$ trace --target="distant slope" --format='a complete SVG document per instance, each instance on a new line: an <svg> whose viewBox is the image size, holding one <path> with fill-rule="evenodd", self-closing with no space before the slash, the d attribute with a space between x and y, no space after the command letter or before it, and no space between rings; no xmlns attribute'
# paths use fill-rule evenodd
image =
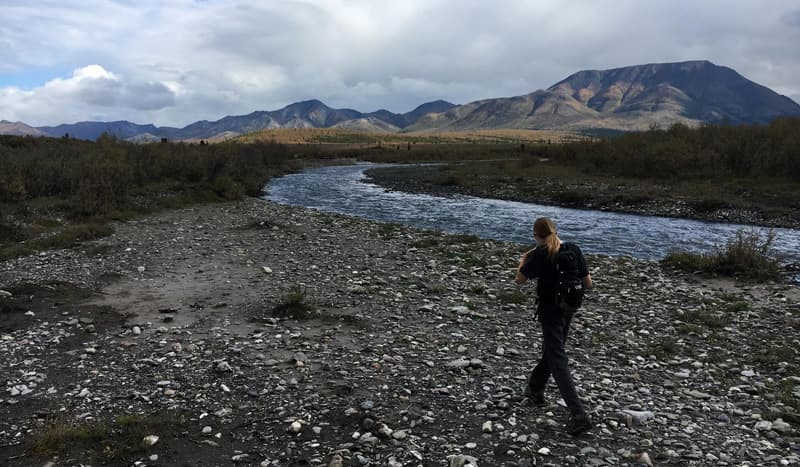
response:
<svg viewBox="0 0 800 467"><path fill-rule="evenodd" d="M372 117L368 117L364 118L360 118L343 121L329 127L356 131L378 133L393 133L398 132L400 128L378 118Z"/></svg>
<svg viewBox="0 0 800 467"><path fill-rule="evenodd" d="M46 136L46 133L36 128L30 126L22 122L11 122L3 119L0 123L0 135L31 136Z"/></svg>
<svg viewBox="0 0 800 467"><path fill-rule="evenodd" d="M725 121L735 124L746 123L766 123L778 116L800 116L800 105L789 99L745 78L730 68L718 66L708 61L692 61L677 63L653 64L620 68L602 71L594 70L578 72L545 90L522 96L479 101L453 108L443 113L425 116L409 127L407 131L437 131L485 128L576 129L603 128L625 130L647 129L651 124L666 125L679 122L692 125Z"/></svg>
<svg viewBox="0 0 800 467"><path fill-rule="evenodd" d="M549 88L551 92L568 94L592 109L605 113L609 112L620 113L633 112L668 111L679 112L687 118L708 122L726 119L734 123L765 123L779 116L791 115L800 116L800 106L790 99L747 79L730 68L716 65L708 61L692 61L677 63L654 64L615 69L604 71L586 71L577 73Z"/></svg>
<svg viewBox="0 0 800 467"><path fill-rule="evenodd" d="M71 137L79 139L94 140L104 133L114 136L120 139L127 139L142 135L148 134L159 138L164 137L171 137L177 129L169 127L157 127L151 124L141 125L125 121L104 122L89 121L70 124L63 124L56 126L51 126L37 127L48 136L57 137L61 137L67 134Z"/></svg>
<svg viewBox="0 0 800 467"><path fill-rule="evenodd" d="M397 114L384 110L365 114L352 109L333 109L318 100L309 100L292 104L275 111L256 111L246 115L228 116L216 121L197 121L183 128L159 127L152 125L139 125L127 121L105 122L82 122L37 128L40 134L58 137L68 134L76 138L93 140L105 133L130 141L145 142L167 138L171 140L197 140L204 139L221 140L265 129L286 128L345 128L362 131L387 132L396 132L412 123L423 114L429 112L439 112L456 106L443 100L424 104L405 114Z"/></svg>

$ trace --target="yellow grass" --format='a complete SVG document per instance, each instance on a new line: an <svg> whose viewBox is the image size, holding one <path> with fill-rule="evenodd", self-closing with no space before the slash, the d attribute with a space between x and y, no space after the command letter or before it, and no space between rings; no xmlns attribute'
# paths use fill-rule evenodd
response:
<svg viewBox="0 0 800 467"><path fill-rule="evenodd" d="M530 130L508 129L486 130L470 130L435 133L389 133L367 132L329 128L314 128L292 129L283 128L263 130L237 137L234 141L247 143L272 141L284 144L333 144L362 146L367 145L445 144L478 143L490 144L495 143L515 144L530 143L555 143L585 139L585 136L575 132L552 130Z"/></svg>

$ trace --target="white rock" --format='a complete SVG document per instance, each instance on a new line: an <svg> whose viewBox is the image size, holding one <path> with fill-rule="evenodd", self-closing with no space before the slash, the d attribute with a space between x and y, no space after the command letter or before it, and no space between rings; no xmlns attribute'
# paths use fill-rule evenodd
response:
<svg viewBox="0 0 800 467"><path fill-rule="evenodd" d="M483 423L482 427L482 431L485 433L491 433L492 431L492 423L491 421L487 421Z"/></svg>
<svg viewBox="0 0 800 467"><path fill-rule="evenodd" d="M653 412L649 411L644 411L624 410L623 413L631 417L632 421L634 425L640 425L646 423L650 420L655 416Z"/></svg>
<svg viewBox="0 0 800 467"><path fill-rule="evenodd" d="M262 267L263 272L268 274L273 272L274 271L270 268L265 266Z"/></svg>
<svg viewBox="0 0 800 467"><path fill-rule="evenodd" d="M792 431L791 425L785 422L780 418L778 418L772 422L772 426L771 429L778 432L783 433L788 433Z"/></svg>
<svg viewBox="0 0 800 467"><path fill-rule="evenodd" d="M551 451L549 448L545 447L541 448L537 451L538 454L543 455L545 456L550 455Z"/></svg>
<svg viewBox="0 0 800 467"><path fill-rule="evenodd" d="M470 456L460 454L455 456L450 457L449 467L460 467L473 466L477 467L477 458Z"/></svg>
<svg viewBox="0 0 800 467"><path fill-rule="evenodd" d="M0 298L9 298L13 296L14 295L10 292L5 290L0 290Z"/></svg>
<svg viewBox="0 0 800 467"><path fill-rule="evenodd" d="M381 435L388 438L389 437L393 434L393 430L386 425L384 424L380 424L378 431Z"/></svg>
<svg viewBox="0 0 800 467"><path fill-rule="evenodd" d="M145 271L145 267L143 266L139 266L138 265L137 270L139 273L143 273Z"/></svg>
<svg viewBox="0 0 800 467"><path fill-rule="evenodd" d="M144 445L149 447L155 445L159 440L159 436L155 435L149 435L144 437L142 442Z"/></svg>
<svg viewBox="0 0 800 467"><path fill-rule="evenodd" d="M639 464L643 464L649 466L653 466L653 464L647 452L641 452L643 453L635 454L633 457L634 461L638 463Z"/></svg>
<svg viewBox="0 0 800 467"><path fill-rule="evenodd" d="M470 360L468 360L464 358L458 358L447 363L446 366L450 368L466 368L470 366Z"/></svg>
<svg viewBox="0 0 800 467"><path fill-rule="evenodd" d="M768 431L772 429L773 425L773 423L769 421L763 420L758 422L757 422L754 427L757 431Z"/></svg>
<svg viewBox="0 0 800 467"><path fill-rule="evenodd" d="M141 328L138 326L134 326L132 329L133 336L134 335L140 335L142 332Z"/></svg>
<svg viewBox="0 0 800 467"><path fill-rule="evenodd" d="M690 377L691 375L690 370L686 369L684 369L673 373L673 375L679 378L686 379Z"/></svg>
<svg viewBox="0 0 800 467"><path fill-rule="evenodd" d="M298 421L294 421L289 427L288 431L294 433L298 433L302 431L303 427L303 425Z"/></svg>

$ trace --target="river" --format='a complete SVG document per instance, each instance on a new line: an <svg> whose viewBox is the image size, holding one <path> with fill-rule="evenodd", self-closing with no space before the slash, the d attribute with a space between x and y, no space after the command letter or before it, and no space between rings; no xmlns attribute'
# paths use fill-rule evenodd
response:
<svg viewBox="0 0 800 467"><path fill-rule="evenodd" d="M412 227L464 234L472 234L485 238L528 244L532 243L532 224L535 217L550 216L557 224L561 239L578 243L585 252L615 256L626 255L649 260L661 259L670 251L712 252L716 246L723 245L740 229L757 230L765 239L767 228L663 217L634 215L592 210L583 210L465 196L441 197L392 191L363 181L365 170L390 164L365 164L323 167L274 179L267 185L265 199L282 204L297 205L379 221L401 223ZM773 249L784 262L800 263L800 230L776 228Z"/></svg>

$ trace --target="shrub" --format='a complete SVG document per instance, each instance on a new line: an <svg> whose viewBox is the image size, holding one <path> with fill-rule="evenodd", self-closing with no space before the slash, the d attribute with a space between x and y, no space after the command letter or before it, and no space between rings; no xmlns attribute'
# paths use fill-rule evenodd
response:
<svg viewBox="0 0 800 467"><path fill-rule="evenodd" d="M272 313L274 317L288 317L296 319L306 319L310 316L310 312L313 310L313 306L307 301L306 293L301 287L292 287L281 300L279 304L274 307Z"/></svg>
<svg viewBox="0 0 800 467"><path fill-rule="evenodd" d="M690 203L691 207L696 211L700 213L705 213L712 212L723 209L726 209L730 207L730 203L726 201L718 199L712 198L707 198L705 199L697 200Z"/></svg>
<svg viewBox="0 0 800 467"><path fill-rule="evenodd" d="M675 339L667 337L658 342L650 343L647 348L648 354L656 357L660 359L665 359L677 355L681 349L681 347Z"/></svg>
<svg viewBox="0 0 800 467"><path fill-rule="evenodd" d="M755 280L774 279L779 276L780 266L778 262L771 254L771 247L775 238L775 233L771 231L767 233L766 238L762 240L757 231L741 229L723 246L718 246L713 254L699 254L684 252L671 252L662 261L663 265L689 271L734 276Z"/></svg>
<svg viewBox="0 0 800 467"><path fill-rule="evenodd" d="M503 291L499 293L497 297L501 302L506 303L511 303L520 305L526 303L528 299L527 295L518 288L508 291Z"/></svg>
<svg viewBox="0 0 800 467"><path fill-rule="evenodd" d="M30 453L39 458L48 458L61 455L66 456L72 454L87 457L100 463L118 465L129 464L132 459L148 449L142 442L146 435L157 434L163 437L180 430L186 423L186 416L162 415L124 415L117 418L114 422L102 421L77 423L60 418L51 419L40 431L34 433L28 449Z"/></svg>
<svg viewBox="0 0 800 467"><path fill-rule="evenodd" d="M584 204L592 200L592 194L579 190L567 190L558 192L552 194L553 199L560 203L568 205L579 205Z"/></svg>
<svg viewBox="0 0 800 467"><path fill-rule="evenodd" d="M68 225L57 234L37 239L31 242L33 248L38 250L53 249L61 249L71 247L78 243L107 236L113 233L113 228L107 224L89 223Z"/></svg>
<svg viewBox="0 0 800 467"><path fill-rule="evenodd" d="M687 322L699 325L704 325L710 328L721 328L729 324L729 319L723 315L714 312L695 310L688 310L683 315L683 320Z"/></svg>
<svg viewBox="0 0 800 467"><path fill-rule="evenodd" d="M12 219L7 218L0 213L0 244L8 242L18 242L26 240L28 238L28 234L25 228Z"/></svg>

